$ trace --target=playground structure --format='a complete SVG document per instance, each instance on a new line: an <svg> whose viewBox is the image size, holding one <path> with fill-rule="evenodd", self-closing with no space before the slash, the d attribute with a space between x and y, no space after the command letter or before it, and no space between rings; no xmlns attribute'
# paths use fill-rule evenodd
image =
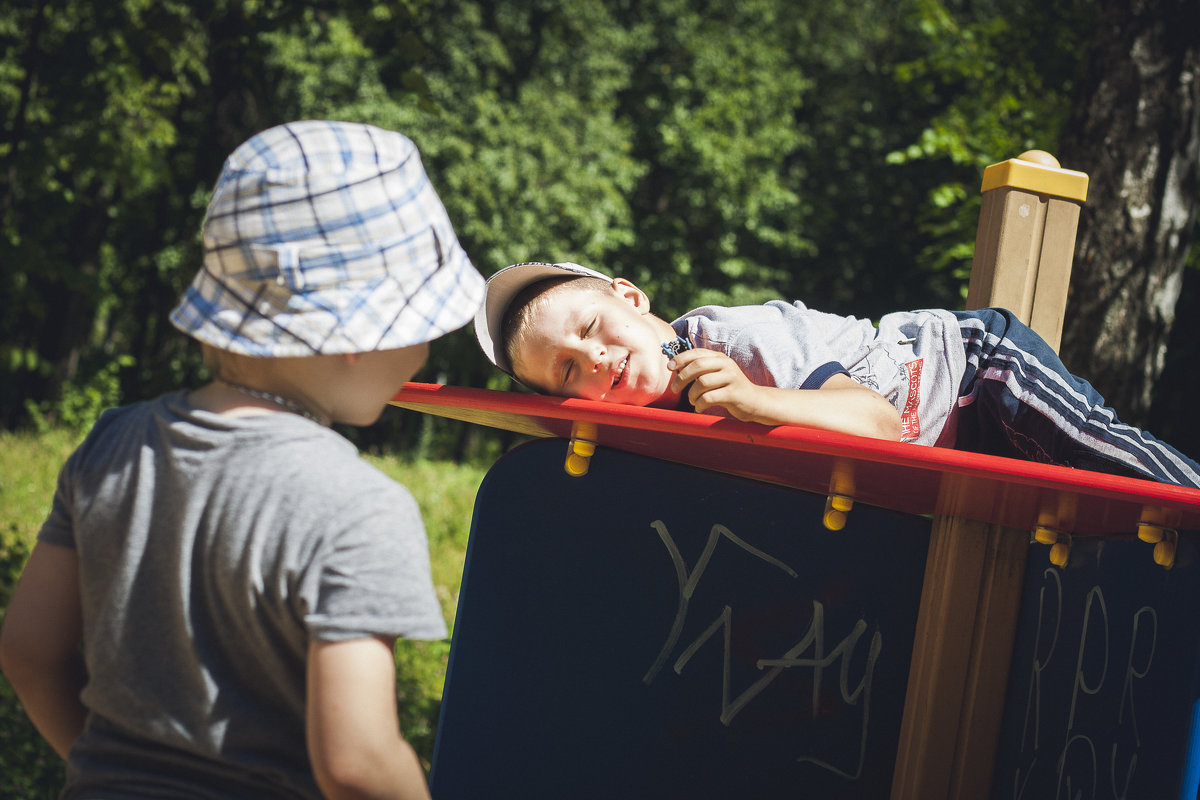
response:
<svg viewBox="0 0 1200 800"><path fill-rule="evenodd" d="M1021 731L1019 746L1012 743L1015 712L1014 653L1034 663L1038 687L1049 656L1039 650L1042 618L1034 614L1038 631L1027 630L1035 584L1030 558L1047 558L1060 591L1070 570L1098 569L1104 550L1140 561L1138 579L1160 603L1191 603L1171 576L1193 568L1189 533L1200 530L1200 491L1084 471L785 426L771 428L681 412L425 384L409 384L392 401L400 407L564 441L559 471L577 481L589 481L592 463L607 448L671 464L684 465L815 496L824 510L809 522L829 534L855 529L855 515L877 508L903 515L928 515L928 537L903 697L898 699L891 773L860 796L912 800L1045 795L1024 791L1035 771L1037 744ZM988 168L982 180L983 201L966 307L1008 307L1055 348L1060 340L1080 205L1087 199L1087 175L1062 169L1052 156L1036 151ZM1070 712L1056 774L1061 792L1068 752L1083 735L1077 722L1075 698L1101 694L1109 661L1107 626L1102 674L1084 668L1092 600L1103 584L1097 577L1080 624L1078 662L1072 680ZM1197 653L1190 633L1173 639L1158 628L1169 616L1151 600L1131 599L1134 620L1145 624L1154 611L1155 641L1180 648L1163 656L1180 662L1183 677L1160 691L1188 693L1186 707L1190 715ZM1161 796L1195 797L1197 782L1195 727L1173 755ZM1135 708L1133 686L1151 670L1134 626L1115 727L1124 730ZM477 512L471 539L505 527ZM561 520L543 523L531 509L520 527L562 525ZM447 705L454 701L455 654L447 684ZM470 574L464 580L460 618L466 620ZM495 480L530 482L534 475L500 475ZM433 788L439 792L439 759L435 754ZM1133 781L1131 768L1113 787ZM1113 738L1112 767L1115 776L1118 746ZM749 491L731 481L729 492ZM1137 747L1145 749L1134 723Z"/></svg>

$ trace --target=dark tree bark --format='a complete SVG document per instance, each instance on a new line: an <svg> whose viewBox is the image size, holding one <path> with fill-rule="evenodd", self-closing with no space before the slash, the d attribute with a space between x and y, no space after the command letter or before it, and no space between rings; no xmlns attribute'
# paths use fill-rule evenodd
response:
<svg viewBox="0 0 1200 800"><path fill-rule="evenodd" d="M1195 0L1096 0L1093 39L1073 112L1060 144L1060 160L1067 167L1090 174L1089 196L1082 211L1062 346L1062 358L1073 371L1089 379L1127 422L1144 424L1165 359L1187 256L1195 237L1200 186L1200 3Z"/></svg>

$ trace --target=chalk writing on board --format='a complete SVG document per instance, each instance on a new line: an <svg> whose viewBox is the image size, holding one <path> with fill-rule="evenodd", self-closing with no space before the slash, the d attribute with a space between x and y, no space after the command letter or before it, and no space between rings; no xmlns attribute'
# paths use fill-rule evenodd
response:
<svg viewBox="0 0 1200 800"><path fill-rule="evenodd" d="M713 525L704 548L690 574L684 561L683 557L665 525L659 519L650 524L666 547L674 567L679 589L679 602L674 622L664 645L655 661L642 680L647 684L651 683L664 664L677 642L686 620L690 600L712 557L720 538L727 539L753 556L783 571L790 577L794 578L798 575L792 568L747 543L723 525Z"/></svg>
<svg viewBox="0 0 1200 800"><path fill-rule="evenodd" d="M848 635L825 653L825 613L823 604L815 600L809 628L794 645L778 656L758 658L755 664L764 674L736 696L731 698L731 645L733 634L733 608L726 604L712 622L691 642L685 646L673 665L673 670L679 675L700 648L720 632L723 644L720 723L728 726L736 716L787 669L806 668L813 669L812 690L813 715L816 719L825 670L840 663L839 688L842 701L849 705L863 704L857 761L852 768L844 769L810 755L799 755L796 761L813 764L849 780L855 780L862 776L869 728L871 687L875 668L883 644L881 632L877 629L871 634L863 675L855 687L850 685L850 664L860 640L870 627L865 620L859 618ZM690 570L666 525L659 519L650 524L668 552L674 569L679 592L675 618L657 657L643 678L644 684L652 683L676 648L687 619L691 600L719 543L725 539L753 557L793 578L797 577L796 571L780 560L746 542L724 525L713 524L705 545L695 564Z"/></svg>
<svg viewBox="0 0 1200 800"><path fill-rule="evenodd" d="M1136 771L1141 741L1137 720L1137 683L1151 674L1157 642L1158 614L1152 606L1140 606L1130 615L1111 616L1103 589L1094 584L1082 599L1082 622L1077 643L1060 641L1064 603L1061 577L1057 569L1046 568L1039 594L1035 646L1027 673L1029 677L1020 747L1023 763L1015 769L1012 800L1046 796L1045 787L1032 785L1039 758L1053 758L1054 769L1049 775L1056 783L1054 797L1081 798L1110 797L1125 800ZM1045 697L1064 688L1070 691L1065 720L1044 720L1041 715ZM1050 686L1045 679L1057 659L1073 658L1074 667L1068 671L1071 686ZM1130 645L1127 653L1113 653L1112 633L1118 626L1128 626ZM1113 693L1101 694L1107 682L1121 680L1121 691L1114 705ZM1085 709L1089 723L1083 722Z"/></svg>

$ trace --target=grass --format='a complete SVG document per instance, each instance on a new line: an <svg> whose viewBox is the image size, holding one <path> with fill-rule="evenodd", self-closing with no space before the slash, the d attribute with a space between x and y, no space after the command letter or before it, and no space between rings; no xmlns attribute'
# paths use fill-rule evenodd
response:
<svg viewBox="0 0 1200 800"><path fill-rule="evenodd" d="M425 522L435 586L449 629L453 628L474 501L487 467L439 461L416 461L389 455L371 455L363 457L394 479L408 487L418 501ZM51 430L42 434L0 432L0 607L6 605L12 588L50 508L59 469L83 435L64 430ZM63 764L27 721L7 682L0 678L0 796L7 798L55 798L63 782ZM449 640L432 642L401 641L396 646L397 686L402 730L428 769L430 764L449 651Z"/></svg>
<svg viewBox="0 0 1200 800"><path fill-rule="evenodd" d="M44 518L49 512L58 472L67 457L81 439L83 435L64 430L52 430L43 435L17 434L0 431L0 523L4 527L6 539L15 536L31 545Z"/></svg>

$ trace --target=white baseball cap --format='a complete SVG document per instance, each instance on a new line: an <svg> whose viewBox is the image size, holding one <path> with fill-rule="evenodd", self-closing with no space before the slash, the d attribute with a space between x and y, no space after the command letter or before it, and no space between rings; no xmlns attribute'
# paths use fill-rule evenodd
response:
<svg viewBox="0 0 1200 800"><path fill-rule="evenodd" d="M514 298L527 286L544 279L570 277L594 277L610 282L614 279L607 275L571 262L550 263L546 262L524 262L501 269L487 280L483 305L476 314L474 326L477 339L482 350L494 365L512 376L512 367L505 354L502 328L505 315Z"/></svg>

